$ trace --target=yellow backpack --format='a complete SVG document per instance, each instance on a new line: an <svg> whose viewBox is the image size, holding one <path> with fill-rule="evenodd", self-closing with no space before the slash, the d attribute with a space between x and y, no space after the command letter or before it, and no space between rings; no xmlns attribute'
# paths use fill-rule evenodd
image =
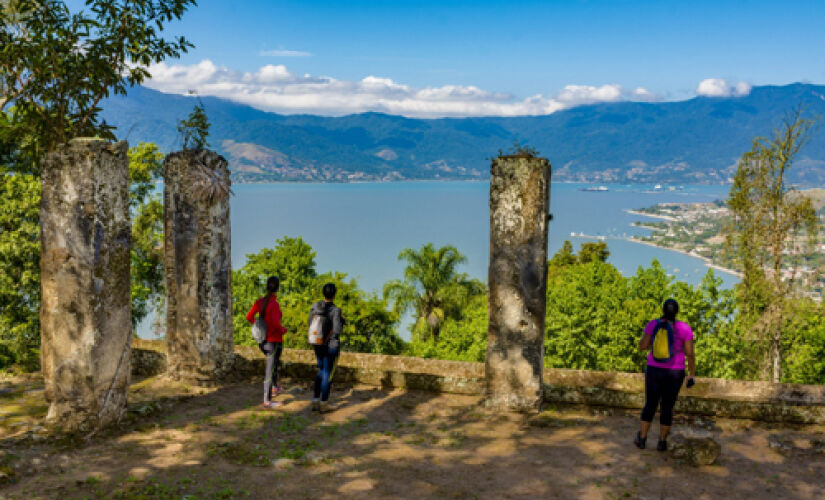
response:
<svg viewBox="0 0 825 500"><path fill-rule="evenodd" d="M653 358L656 362L665 363L671 361L674 355L674 325L670 322L664 319L659 319L655 328L652 334L652 352Z"/></svg>

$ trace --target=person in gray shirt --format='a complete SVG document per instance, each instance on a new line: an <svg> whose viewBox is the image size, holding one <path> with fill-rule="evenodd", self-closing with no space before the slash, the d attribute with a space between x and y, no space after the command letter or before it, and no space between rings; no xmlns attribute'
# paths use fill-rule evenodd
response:
<svg viewBox="0 0 825 500"><path fill-rule="evenodd" d="M328 409L328 402L330 394L331 380L335 362L338 356L340 347L340 337L344 322L341 309L334 304L335 295L337 291L334 283L326 283L322 291L324 299L313 304L309 316L309 324L311 325L315 316L321 316L323 323L323 343L313 346L317 358L318 372L314 384L314 393L312 401L312 410L322 412Z"/></svg>

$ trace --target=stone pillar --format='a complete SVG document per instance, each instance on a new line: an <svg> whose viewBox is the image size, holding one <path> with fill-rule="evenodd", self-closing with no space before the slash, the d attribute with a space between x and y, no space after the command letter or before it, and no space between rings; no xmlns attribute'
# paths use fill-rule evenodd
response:
<svg viewBox="0 0 825 500"><path fill-rule="evenodd" d="M168 350L168 373L173 378L203 385L214 385L231 371L234 356L233 347L230 231L230 180L226 160L214 152L205 150L187 150L168 155L164 162L164 252L166 295L166 335Z"/></svg>
<svg viewBox="0 0 825 500"><path fill-rule="evenodd" d="M549 212L550 164L546 159L526 155L500 156L492 160L490 187L489 322L486 367L487 403L491 406L503 409L525 411L540 409L542 398L542 379L547 276L547 251Z"/></svg>
<svg viewBox="0 0 825 500"><path fill-rule="evenodd" d="M49 406L47 421L68 431L91 431L118 420L125 412L130 371L130 342L132 334L130 292L130 263L131 229L129 213L129 180L126 142L110 143L99 139L81 138L72 140L45 156L42 166L41 241L42 245L41 266L42 300L41 304L42 370L45 381L45 396Z"/></svg>

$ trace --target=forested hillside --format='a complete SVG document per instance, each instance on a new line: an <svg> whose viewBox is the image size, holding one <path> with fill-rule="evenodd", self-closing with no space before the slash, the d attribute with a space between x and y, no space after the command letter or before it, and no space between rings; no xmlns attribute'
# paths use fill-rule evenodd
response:
<svg viewBox="0 0 825 500"><path fill-rule="evenodd" d="M767 135L786 112L803 105L810 114L825 115L825 86L796 85L755 87L748 96L723 98L697 97L686 101L649 103L627 102L582 106L544 116L503 118L415 119L372 113L333 117L271 114L218 98L202 97L211 122L210 145L229 158L236 182L295 180L340 181L414 179L462 179L487 178L488 158L518 141L536 148L550 159L554 169L554 179L602 182L720 183L731 178L737 159L748 149L754 136ZM142 87L134 87L126 97L116 96L103 103L105 120L117 128L117 135L135 144L140 141L154 142L167 152L180 146L175 126L177 121L186 116L193 106L192 97L164 94ZM819 134L806 146L797 162L792 180L810 185L825 184L825 135Z"/></svg>

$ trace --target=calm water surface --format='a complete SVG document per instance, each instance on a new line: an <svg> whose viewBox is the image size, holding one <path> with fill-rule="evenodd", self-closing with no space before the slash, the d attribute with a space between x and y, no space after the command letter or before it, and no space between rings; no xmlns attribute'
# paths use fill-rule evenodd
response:
<svg viewBox="0 0 825 500"><path fill-rule="evenodd" d="M398 253L405 247L418 248L428 242L440 245L452 244L468 258L463 271L486 282L489 247L488 182L416 182L345 184L244 184L234 186L231 210L233 267L244 266L246 255L274 245L278 238L300 236L315 249L318 272L339 271L356 278L364 289L380 293L385 282L402 276L403 264L397 260ZM724 186L686 186L680 191L653 191L652 187L608 185L609 192L583 192L578 189L589 185L570 183L553 183L551 191L551 212L555 218L550 222L549 253L554 254L568 238L576 247L599 236L605 237L611 253L609 260L625 275L633 274L639 266L648 266L655 257L675 278L697 284L707 272L707 266L699 259L623 239L635 234L644 234L646 230L632 227L630 223L646 218L624 212L664 202L706 202L726 197L728 188ZM718 272L727 288L738 282L736 276ZM139 328L140 336L150 336L150 329L146 323ZM582 233L591 237L570 236Z"/></svg>
<svg viewBox="0 0 825 500"><path fill-rule="evenodd" d="M285 236L302 236L317 252L318 271L341 271L357 278L365 289L379 291L387 280L401 277L403 266L396 257L404 247L418 248L429 241L437 245L452 244L467 256L466 273L486 281L489 249L488 182L418 182L347 184L276 184L235 186L231 208L233 265L237 268L245 263L245 255L275 244L276 239ZM622 238L645 233L644 229L632 227L630 223L647 218L624 212L664 202L712 201L728 194L725 186L687 186L680 192L655 192L644 187L609 185L609 192L581 192L582 184L555 183L551 191L551 212L555 217L550 224L549 251L552 256L568 238L577 249L581 243L595 239L586 237L571 237L571 233L605 237L611 252L610 260L623 274L633 274L639 266L648 266L655 257L678 279L697 284L708 270L701 260L678 253L627 241ZM737 282L734 276L719 272L728 287Z"/></svg>

